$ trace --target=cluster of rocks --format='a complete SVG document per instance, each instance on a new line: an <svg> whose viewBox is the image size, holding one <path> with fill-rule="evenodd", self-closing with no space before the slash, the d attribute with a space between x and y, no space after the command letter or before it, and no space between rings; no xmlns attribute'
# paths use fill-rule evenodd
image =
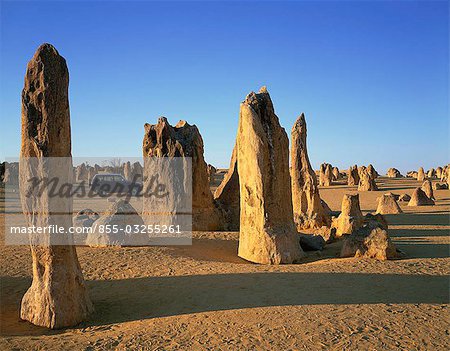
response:
<svg viewBox="0 0 450 351"><path fill-rule="evenodd" d="M389 168L386 174L388 178L401 178L403 177L399 170L395 168Z"/></svg>
<svg viewBox="0 0 450 351"><path fill-rule="evenodd" d="M395 208L396 201L390 193L380 198L377 213L373 215L369 213L364 217L361 211L359 201L359 194L345 194L343 198L341 212L338 217L333 217L332 222L332 226L336 231L336 237L342 237L344 240L340 255L342 257L356 257L373 258L383 260L399 258L400 254L391 240L388 233L388 225L382 213L391 212L390 208Z"/></svg>
<svg viewBox="0 0 450 351"><path fill-rule="evenodd" d="M328 163L324 163L320 165L319 174L319 186L323 186L327 187L332 185L333 179L334 181L333 169L332 165Z"/></svg>
<svg viewBox="0 0 450 351"><path fill-rule="evenodd" d="M435 204L434 199L433 189L432 186L431 181L427 180L425 180L421 187L416 188L413 192L408 203L408 206L428 206L433 205Z"/></svg>
<svg viewBox="0 0 450 351"><path fill-rule="evenodd" d="M6 184L10 185L15 186L19 185L19 163L17 162L5 162L7 161L0 163L0 181Z"/></svg>
<svg viewBox="0 0 450 351"><path fill-rule="evenodd" d="M358 170L359 181L358 184L358 191L377 191L378 189L375 180L376 179L378 175L373 166L371 164L366 168L365 166L361 166Z"/></svg>
<svg viewBox="0 0 450 351"><path fill-rule="evenodd" d="M215 169L205 163L203 140L197 127L182 120L173 127L163 116L155 124L145 124L143 143L144 166L128 162L118 167L80 164L74 171L70 168L57 170L59 176L69 180L75 176L76 181L89 181L98 172L120 173L130 180L137 174L142 176L145 189L151 186L152 163L170 159L192 160L191 167L178 172L170 169L164 174L167 188L174 190L185 189L186 176L192 176L192 230L239 230L239 256L249 261L264 264L279 264L296 262L305 255L303 249L320 249L335 237L344 237L341 257L367 257L385 260L398 257L398 253L388 235L388 226L382 214L397 211L392 194L385 194L379 200L377 214L363 216L359 203L359 194L345 194L340 214L334 217L326 203L320 199L319 185L328 186L342 176L337 168L327 164L322 164L318 179L310 164L306 144L307 130L304 114L297 119L292 129L292 147L290 151L288 137L276 114L268 91L264 86L258 93L250 92L240 106L238 131L229 170L213 196L208 184ZM35 157L41 160L45 157L71 157L70 115L68 93L69 78L66 63L53 46L44 43L37 51L28 65L22 97L22 158ZM32 237L33 283L22 299L20 317L37 325L53 328L73 326L86 319L93 309L73 245L41 246ZM37 200L21 193L23 210L29 225L39 226L51 222L62 226L95 227L108 224L122 228L128 225L145 225L149 217L143 215L153 211L156 200L143 196L142 218L129 203L123 200L116 201L101 215L90 209L82 210L73 218L55 216L52 209L72 213L73 205L71 198L56 201L45 193ZM95 231L88 234L84 241L91 246L147 244L148 237L138 231L135 235L119 229L120 235ZM354 166L349 169L348 182L362 190L376 190L376 172L370 164L367 168ZM48 176L45 167L32 168L20 163L19 182L23 190L32 176ZM422 193L431 200L433 196L431 184L424 183ZM298 230L316 228L319 235L299 234ZM175 205L183 199L171 198ZM292 169L288 169L290 156Z"/></svg>
<svg viewBox="0 0 450 351"><path fill-rule="evenodd" d="M74 168L74 182L79 183L83 182L89 184L92 182L93 177L97 174L107 173L110 174L119 174L124 176L127 181L131 181L142 182L143 168L139 161L132 163L128 161L118 166L101 166L97 164L93 166L83 163L75 167Z"/></svg>

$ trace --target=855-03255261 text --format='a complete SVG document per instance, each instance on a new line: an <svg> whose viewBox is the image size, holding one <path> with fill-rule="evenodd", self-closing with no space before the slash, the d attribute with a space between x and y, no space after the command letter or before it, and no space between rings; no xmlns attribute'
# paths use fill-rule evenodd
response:
<svg viewBox="0 0 450 351"><path fill-rule="evenodd" d="M97 232L101 234L115 234L119 233L132 234L144 233L149 234L180 234L182 231L179 225L147 224L149 225L128 225L122 226L115 224L99 224L95 223L90 227L75 226L65 227L56 225L40 226L16 226L10 227L11 234L82 234L80 233L87 234Z"/></svg>

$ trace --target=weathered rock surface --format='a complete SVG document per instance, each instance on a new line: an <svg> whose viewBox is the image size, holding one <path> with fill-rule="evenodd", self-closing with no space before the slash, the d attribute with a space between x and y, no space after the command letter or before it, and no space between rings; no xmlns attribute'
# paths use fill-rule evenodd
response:
<svg viewBox="0 0 450 351"><path fill-rule="evenodd" d="M337 218L333 218L332 225L333 228L336 228L336 236L339 237L345 234L350 234L360 227L363 223L364 218L361 211L359 201L359 194L344 194L342 202L341 213Z"/></svg>
<svg viewBox="0 0 450 351"><path fill-rule="evenodd" d="M340 179L340 175L339 168L337 167L333 167L332 170L333 180L336 181Z"/></svg>
<svg viewBox="0 0 450 351"><path fill-rule="evenodd" d="M370 164L367 166L367 170L372 179L376 179L379 176L377 171L375 169L372 164Z"/></svg>
<svg viewBox="0 0 450 351"><path fill-rule="evenodd" d="M368 169L364 168L360 170L359 175L358 191L374 191L378 190L377 186L375 182L375 178L372 178L372 174L370 173Z"/></svg>
<svg viewBox="0 0 450 351"><path fill-rule="evenodd" d="M439 167L436 168L436 177L439 179L441 179L442 176L443 168L439 166Z"/></svg>
<svg viewBox="0 0 450 351"><path fill-rule="evenodd" d="M434 199L434 195L431 181L429 180L425 180L422 185L421 188L428 198L433 199Z"/></svg>
<svg viewBox="0 0 450 351"><path fill-rule="evenodd" d="M316 175L310 163L307 150L307 126L303 112L298 118L294 124L291 131L291 140L292 144L291 151L291 170L292 196L294 220L298 230L309 228L319 228L323 226L330 226L330 216L324 209L320 197Z"/></svg>
<svg viewBox="0 0 450 351"><path fill-rule="evenodd" d="M393 178L401 178L402 176L399 170L395 168L389 168L386 175L388 176L386 177Z"/></svg>
<svg viewBox="0 0 450 351"><path fill-rule="evenodd" d="M131 167L131 172L132 176L131 181L140 182L144 181L143 180L143 168L139 161L137 161L133 163Z"/></svg>
<svg viewBox="0 0 450 351"><path fill-rule="evenodd" d="M235 231L239 230L240 216L240 190L237 157L237 147L236 144L233 150L229 168L221 183L214 193L214 198L222 209L223 209L225 218L225 224L226 230Z"/></svg>
<svg viewBox="0 0 450 351"><path fill-rule="evenodd" d="M15 162L10 162L12 163L7 163L5 166L3 177L3 182L7 185L12 185L10 186L18 185L19 183L19 163Z"/></svg>
<svg viewBox="0 0 450 351"><path fill-rule="evenodd" d="M149 241L149 237L142 229L144 222L142 218L130 204L124 200L120 199L120 200L113 202L109 207L91 226L96 229L88 234L86 240L86 245L94 247L117 246L137 246L148 245ZM135 228L140 228L136 233ZM105 229L111 227L111 231ZM131 232L128 228L132 228Z"/></svg>
<svg viewBox="0 0 450 351"><path fill-rule="evenodd" d="M332 171L332 167L331 165L327 163L323 163L320 167L319 174L319 185L322 186L328 187L328 186L332 185L333 174Z"/></svg>
<svg viewBox="0 0 450 351"><path fill-rule="evenodd" d="M69 75L65 60L51 44L42 44L28 63L22 95L22 137L20 171L20 182L22 207L29 226L45 227L50 223L68 229L72 224L72 197L50 196L46 190L40 196L34 193L28 197L26 193L29 179L36 176L40 178L58 176L61 183L71 184L73 179L73 168L71 158L71 143L70 120L68 93ZM49 328L60 328L73 326L87 319L93 309L86 288L74 245L39 245L35 243L53 242L52 238L37 234L30 237L33 266L33 278L31 286L22 299L20 311L20 318L37 325ZM49 157L66 158L61 163L68 167L48 168L43 159ZM71 237L61 239L66 243L71 243ZM34 158L31 164L28 158ZM62 211L66 215L59 215Z"/></svg>
<svg viewBox="0 0 450 351"><path fill-rule="evenodd" d="M190 125L185 121L181 121L174 127L170 125L165 117L160 117L156 125L145 124L145 133L143 143L143 152L144 158L159 157L192 157L192 229L198 231L222 230L224 226L222 213L215 205L214 200L209 187L209 183L207 165L204 159L204 150L203 141L198 128L194 125ZM144 162L144 178L150 179L152 174L152 169L146 169L146 162ZM144 195L144 205L143 210L146 211L148 200ZM144 181L144 190L147 184Z"/></svg>
<svg viewBox="0 0 450 351"><path fill-rule="evenodd" d="M387 228L383 228L378 221L368 221L360 228L350 235L345 238L341 252L341 257L349 257L372 258L380 260L397 259L399 255L394 244L392 242L388 234Z"/></svg>
<svg viewBox="0 0 450 351"><path fill-rule="evenodd" d="M88 182L88 171L85 163L81 163L83 164L77 166L76 169L76 182L79 183L84 182Z"/></svg>
<svg viewBox="0 0 450 351"><path fill-rule="evenodd" d="M418 172L416 171L408 171L406 175L407 177L412 178L418 179L417 178L418 176Z"/></svg>
<svg viewBox="0 0 450 351"><path fill-rule="evenodd" d="M386 193L388 194L384 194L379 198L378 199L378 206L376 212L377 213L384 215L385 214L396 214L401 213L403 212L399 206L396 200L394 195L390 193Z"/></svg>
<svg viewBox="0 0 450 351"><path fill-rule="evenodd" d="M354 186L359 184L359 178L358 169L357 165L355 165L350 167L348 172L347 179L347 184L350 186Z"/></svg>
<svg viewBox="0 0 450 351"><path fill-rule="evenodd" d="M412 194L410 201L408 202L408 206L423 206L434 205L434 201L432 199L428 198L424 191L420 188L416 188Z"/></svg>
<svg viewBox="0 0 450 351"><path fill-rule="evenodd" d="M427 175L428 178L432 178L436 177L436 172L434 168L432 168L428 170Z"/></svg>
<svg viewBox="0 0 450 351"><path fill-rule="evenodd" d="M425 173L423 167L420 167L417 173L417 180L420 181L424 181L425 177Z"/></svg>
<svg viewBox="0 0 450 351"><path fill-rule="evenodd" d="M446 165L444 169L441 176L441 180L442 182L446 182L448 188L450 188L450 165Z"/></svg>
<svg viewBox="0 0 450 351"><path fill-rule="evenodd" d="M0 165L0 182L4 182L4 177L6 165L8 163L4 162L1 162Z"/></svg>
<svg viewBox="0 0 450 351"><path fill-rule="evenodd" d="M280 125L267 90L264 86L258 93L251 92L241 104L237 140L237 155L239 171L240 195L240 233L238 255L251 262L267 264L293 263L303 256L293 219L292 200L289 169L289 142L285 131Z"/></svg>
<svg viewBox="0 0 450 351"><path fill-rule="evenodd" d="M98 174L98 171L93 167L89 167L87 173L87 181L89 185L91 184L93 179L96 174Z"/></svg>
<svg viewBox="0 0 450 351"><path fill-rule="evenodd" d="M131 162L129 161L127 161L127 162L123 164L123 174L124 178L128 181L132 181L133 177L132 170Z"/></svg>

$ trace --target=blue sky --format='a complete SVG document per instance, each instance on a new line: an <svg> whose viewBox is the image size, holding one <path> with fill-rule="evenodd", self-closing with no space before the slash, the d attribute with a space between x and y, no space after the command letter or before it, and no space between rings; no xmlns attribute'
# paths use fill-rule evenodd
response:
<svg viewBox="0 0 450 351"><path fill-rule="evenodd" d="M449 162L449 21L448 2L423 1L289 2L123 2L115 1L93 2L14 2L1 3L1 84L1 128L0 159L18 155L20 148L20 96L27 62L41 42L51 42L67 60L70 73L70 96L73 156L140 156L144 122L155 123L162 114L174 125L180 118L197 125L204 139L206 161L220 167L227 167L236 135L240 103L250 91L267 85L281 123L288 133L298 115L305 111L308 125L308 143L310 158L315 168L325 161L344 169L351 164L374 164L382 173L391 166L403 170L434 167Z"/></svg>

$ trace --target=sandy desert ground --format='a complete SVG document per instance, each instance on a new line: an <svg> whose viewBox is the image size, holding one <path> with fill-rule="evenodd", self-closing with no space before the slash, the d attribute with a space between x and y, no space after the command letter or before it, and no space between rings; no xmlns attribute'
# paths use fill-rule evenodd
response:
<svg viewBox="0 0 450 351"><path fill-rule="evenodd" d="M407 253L404 259L384 262L365 259L337 259L341 242L330 244L322 252L310 253L301 264L273 266L251 264L237 257L238 232L195 232L192 246L121 248L78 248L79 259L96 309L90 321L75 328L56 331L50 331L19 320L18 313L21 298L31 283L31 258L28 246L2 246L0 251L1 281L1 350L56 350L67 349L80 350L109 349L178 350L346 350L350 349L367 350L448 350L450 334L449 293L449 272L450 190L438 190L436 206L410 208L401 203L404 214L387 216L390 234L398 248ZM412 192L420 183L410 178L394 179L382 177L377 179L380 192L359 192L362 212L375 212L376 197L388 191L399 194ZM333 210L339 210L343 193L357 190L344 184L321 189L321 196ZM4 237L4 214L0 214L0 226Z"/></svg>

